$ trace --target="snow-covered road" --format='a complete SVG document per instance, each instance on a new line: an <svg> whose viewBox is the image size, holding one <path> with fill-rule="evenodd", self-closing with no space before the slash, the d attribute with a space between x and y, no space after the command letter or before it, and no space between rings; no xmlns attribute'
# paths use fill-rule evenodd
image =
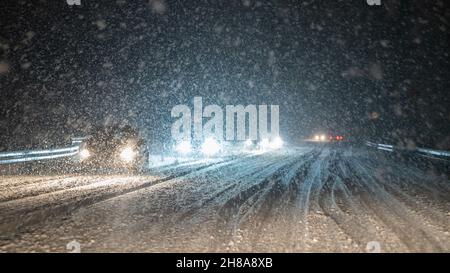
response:
<svg viewBox="0 0 450 273"><path fill-rule="evenodd" d="M417 251L450 252L450 182L447 176L399 160L388 154L351 147L298 147L283 151L184 162L152 169L148 175L62 175L40 176L0 176L0 252L29 251L53 251L66 252L66 244L74 240L80 243L82 252L140 251L151 252L177 251L254 252L364 252L369 242L378 242L382 252Z"/></svg>

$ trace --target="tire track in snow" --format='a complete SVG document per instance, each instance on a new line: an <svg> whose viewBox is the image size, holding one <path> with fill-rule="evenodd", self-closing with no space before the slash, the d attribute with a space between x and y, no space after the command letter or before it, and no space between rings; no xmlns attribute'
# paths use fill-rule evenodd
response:
<svg viewBox="0 0 450 273"><path fill-rule="evenodd" d="M116 176L98 179L100 180L89 177L80 185L72 184L76 186L63 189L57 187L55 191L42 189L42 184L33 192L26 192L17 199L11 197L7 197L5 202L0 202L0 209L2 221L0 224L0 230L4 231L3 236L11 236L7 233L15 233L28 226L39 222L48 215L55 216L63 214L69 214L80 207L87 206L112 198L184 176L216 165L230 163L239 159L234 158L228 158L224 160L207 164L191 169L183 169L161 178L143 176L141 177ZM54 183L54 179L50 179L50 183ZM93 181L94 179L94 183L88 183Z"/></svg>
<svg viewBox="0 0 450 273"><path fill-rule="evenodd" d="M339 151L334 151L328 158L329 166L321 171L323 175L324 182L318 190L318 204L326 216L330 217L344 233L358 245L361 251L364 251L366 244L377 239L382 238L377 229L374 221L366 211L360 208L360 193L367 194L364 192L352 192L348 189L355 189L361 181L352 175L352 168L348 169L341 164L346 161L342 157Z"/></svg>
<svg viewBox="0 0 450 273"><path fill-rule="evenodd" d="M366 209L370 211L389 227L402 242L413 252L432 251L449 251L449 246L442 243L435 235L436 231L431 227L427 227L424 222L416 212L408 208L401 202L383 188L373 176L367 174L367 170L357 162L353 162L355 167L355 176L359 181L360 190L368 193L361 196ZM445 238L445 235L441 235L440 238Z"/></svg>
<svg viewBox="0 0 450 273"><path fill-rule="evenodd" d="M266 225L266 221L270 218L274 216L273 210L284 209L291 204L291 200L295 198L295 194L292 195L292 189L295 193L297 186L294 179L299 173L301 166L306 165L317 156L318 152L314 150L304 154L295 156L284 164L279 166L269 175L266 176L252 186L248 188L226 202L219 211L220 220L217 228L228 230L228 234L223 235L222 241L227 241L234 242L243 230L252 230L252 234L248 240L251 248L255 247L256 244L264 234L263 229ZM230 228L223 228L227 226Z"/></svg>
<svg viewBox="0 0 450 273"><path fill-rule="evenodd" d="M160 223L158 223L159 228L154 226L152 227L157 234L165 232L168 226L182 226L183 229L197 226L192 222L199 222L201 218L212 213L215 215L217 208L228 200L242 191L242 187L246 187L258 180L263 179L272 172L278 169L280 165L287 164L283 161L290 156L275 157L262 155L253 156L248 159L241 159L225 166L221 166L220 170L214 168L206 169L201 172L192 173L188 176L181 179L175 179L171 182L170 189L175 191L175 197L168 197L167 199L171 204L165 208L158 209L158 213L164 215L175 212L170 218L165 219ZM154 213L152 210L145 213ZM173 192L168 196L173 196Z"/></svg>

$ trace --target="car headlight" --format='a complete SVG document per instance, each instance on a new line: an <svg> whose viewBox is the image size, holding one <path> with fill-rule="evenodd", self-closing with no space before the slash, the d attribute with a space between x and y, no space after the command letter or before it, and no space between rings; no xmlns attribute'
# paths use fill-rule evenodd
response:
<svg viewBox="0 0 450 273"><path fill-rule="evenodd" d="M190 153L192 150L192 146L190 142L188 141L182 141L176 145L175 150L180 153L185 154Z"/></svg>
<svg viewBox="0 0 450 273"><path fill-rule="evenodd" d="M133 148L129 147L125 147L121 152L120 155L121 160L128 163L134 160L136 156L136 153Z"/></svg>
<svg viewBox="0 0 450 273"><path fill-rule="evenodd" d="M260 145L261 148L264 149L268 148L270 144L269 140L265 138L266 139L261 140Z"/></svg>
<svg viewBox="0 0 450 273"><path fill-rule="evenodd" d="M249 147L253 145L253 141L251 139L247 139L244 144L245 144L246 147Z"/></svg>
<svg viewBox="0 0 450 273"><path fill-rule="evenodd" d="M216 140L212 138L209 138L205 140L202 146L201 151L206 155L213 155L217 153L221 150L221 146L220 145Z"/></svg>
<svg viewBox="0 0 450 273"><path fill-rule="evenodd" d="M270 148L274 149L278 149L282 148L283 144L284 144L283 140L279 137L277 137L272 141L270 143Z"/></svg>
<svg viewBox="0 0 450 273"><path fill-rule="evenodd" d="M91 156L91 155L88 149L84 148L80 150L79 155L82 160L86 159Z"/></svg>

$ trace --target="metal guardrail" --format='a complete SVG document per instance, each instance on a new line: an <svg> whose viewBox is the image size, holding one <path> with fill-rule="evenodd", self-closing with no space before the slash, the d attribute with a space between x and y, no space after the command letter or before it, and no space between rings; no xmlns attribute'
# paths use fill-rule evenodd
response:
<svg viewBox="0 0 450 273"><path fill-rule="evenodd" d="M434 150L422 148L418 148L417 151L421 153L437 156L444 157L449 157L450 159L450 152L446 151Z"/></svg>
<svg viewBox="0 0 450 273"><path fill-rule="evenodd" d="M74 156L78 154L80 147L81 143L83 142L83 138L77 138L72 140L72 146L63 148L59 148L43 150L28 150L22 151L4 152L0 152L0 164L9 164L26 162L48 160Z"/></svg>
<svg viewBox="0 0 450 273"><path fill-rule="evenodd" d="M75 156L77 153L78 155L78 150L73 152L68 153L64 153L54 154L42 156L35 156L29 157L31 156L25 157L14 158L4 159L0 160L0 164L9 164L27 162L33 161L37 161L53 159Z"/></svg>
<svg viewBox="0 0 450 273"><path fill-rule="evenodd" d="M50 154L67 153L77 151L78 151L79 147L77 146L74 146L66 148L61 148L45 150L32 150L24 151L8 152L4 152L0 153L0 158L15 157L35 156L36 155L46 155Z"/></svg>
<svg viewBox="0 0 450 273"><path fill-rule="evenodd" d="M0 164L5 164L20 163L25 162L47 160L75 156L79 151L79 146L70 146L72 147L43 150L32 150L24 151L6 152L0 153Z"/></svg>
<svg viewBox="0 0 450 273"><path fill-rule="evenodd" d="M367 146L390 152L398 151L403 152L410 152L429 157L450 160L450 152L448 151L436 150L426 148L422 148L408 149L392 145L374 143L369 141L365 141Z"/></svg>
<svg viewBox="0 0 450 273"><path fill-rule="evenodd" d="M376 149L392 152L394 151L394 146L392 145L383 144L379 144L367 141L366 140L366 145L371 147L378 148Z"/></svg>

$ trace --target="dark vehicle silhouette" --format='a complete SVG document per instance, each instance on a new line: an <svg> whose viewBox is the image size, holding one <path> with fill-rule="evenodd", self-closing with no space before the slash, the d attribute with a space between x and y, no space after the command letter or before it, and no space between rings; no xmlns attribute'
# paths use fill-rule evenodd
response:
<svg viewBox="0 0 450 273"><path fill-rule="evenodd" d="M148 164L148 150L145 141L140 135L138 131L130 126L121 126L116 125L112 126L96 128L92 134L86 138L80 146L79 161L83 166L91 170L113 169L135 171L144 171Z"/></svg>

